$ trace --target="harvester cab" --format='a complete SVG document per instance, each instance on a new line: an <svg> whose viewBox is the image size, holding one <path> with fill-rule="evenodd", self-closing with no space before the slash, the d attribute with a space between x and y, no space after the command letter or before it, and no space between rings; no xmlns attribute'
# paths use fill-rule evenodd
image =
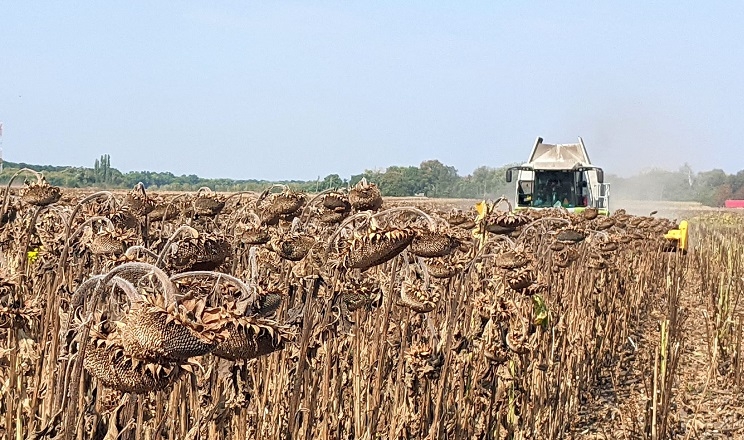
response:
<svg viewBox="0 0 744 440"><path fill-rule="evenodd" d="M506 182L512 182L516 178L515 211L531 208L538 209L561 207L573 213L581 213L588 207L596 208L600 215L610 215L610 184L605 182L603 169L592 164L590 160L582 138L578 137L578 143L568 144L546 144L541 137L537 137L527 163L508 168L506 172ZM686 252L688 244L687 222L683 221L678 228L670 230L663 237L668 240L668 249Z"/></svg>
<svg viewBox="0 0 744 440"><path fill-rule="evenodd" d="M609 208L610 185L604 182L604 171L591 163L582 138L578 138L579 142L574 144L546 144L541 137L537 137L528 161L522 165L509 168L506 173L507 182L513 182L515 171L517 175L516 194L516 209L562 207L571 212L580 213L588 207L597 208L601 214L608 215Z"/></svg>

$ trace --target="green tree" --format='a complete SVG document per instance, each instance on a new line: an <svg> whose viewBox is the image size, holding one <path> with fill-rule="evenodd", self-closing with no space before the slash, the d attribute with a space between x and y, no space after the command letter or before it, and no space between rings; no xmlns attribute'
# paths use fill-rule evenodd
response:
<svg viewBox="0 0 744 440"><path fill-rule="evenodd" d="M412 167L390 166L380 176L376 183L378 184L383 195L403 197L416 195L424 192L425 186L420 175L420 169L416 167Z"/></svg>
<svg viewBox="0 0 744 440"><path fill-rule="evenodd" d="M104 153L100 158L95 160L93 172L94 178L94 182L97 184L101 184L105 185L112 182L112 170L110 162L110 155Z"/></svg>
<svg viewBox="0 0 744 440"><path fill-rule="evenodd" d="M344 184L344 182L338 174L330 174L321 181L319 186L321 191L326 189L342 187Z"/></svg>
<svg viewBox="0 0 744 440"><path fill-rule="evenodd" d="M436 197L436 196L449 195L459 178L457 171L454 167L444 165L438 160L428 160L422 162L419 166L419 176L424 193L428 196Z"/></svg>

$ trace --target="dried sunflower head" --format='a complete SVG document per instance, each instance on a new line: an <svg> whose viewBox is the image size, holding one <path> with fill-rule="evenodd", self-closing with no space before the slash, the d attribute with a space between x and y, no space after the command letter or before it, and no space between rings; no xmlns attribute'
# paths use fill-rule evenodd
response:
<svg viewBox="0 0 744 440"><path fill-rule="evenodd" d="M282 350L291 337L291 333L288 328L280 325L274 320L256 316L243 316L228 306L219 310L209 318L208 323L214 322L225 328L227 335L224 339L220 341L212 353L219 357L230 360L247 360L267 355L275 351Z"/></svg>
<svg viewBox="0 0 744 440"><path fill-rule="evenodd" d="M435 278L444 279L450 278L457 274L462 268L461 265L454 264L450 261L440 258L427 263L427 268L429 275Z"/></svg>
<svg viewBox="0 0 744 440"><path fill-rule="evenodd" d="M418 256L426 258L442 257L451 253L461 245L461 241L457 238L444 232L438 231L434 231L427 229L415 229L415 235L410 246L410 252Z"/></svg>
<svg viewBox="0 0 744 440"><path fill-rule="evenodd" d="M366 178L363 178L350 190L348 198L351 205L356 211L376 211L382 206L383 200L379 189L376 184L367 182Z"/></svg>
<svg viewBox="0 0 744 440"><path fill-rule="evenodd" d="M347 212L351 210L351 205L348 200L348 196L346 194L339 192L331 192L323 195L322 200L322 206L328 210L331 210L337 213L339 209L343 212Z"/></svg>
<svg viewBox="0 0 744 440"><path fill-rule="evenodd" d="M193 372L193 365L186 362L181 363L173 362L154 363L132 357L125 349L116 336L107 332L100 323L96 328L92 329L90 337L83 362L83 368L103 384L118 391L139 394L165 389L177 381L187 372Z"/></svg>
<svg viewBox="0 0 744 440"><path fill-rule="evenodd" d="M124 205L135 215L141 217L152 212L155 207L155 201L147 196L143 183L138 183L126 196L124 200Z"/></svg>
<svg viewBox="0 0 744 440"><path fill-rule="evenodd" d="M315 245L315 239L310 235L299 233L294 233L286 237L276 237L270 241L271 248L283 259L291 261L299 261L306 257L310 250Z"/></svg>
<svg viewBox="0 0 744 440"><path fill-rule="evenodd" d="M529 287L538 279L533 268L526 266L507 271L506 278L509 287L515 290L520 291Z"/></svg>
<svg viewBox="0 0 744 440"><path fill-rule="evenodd" d="M139 226L139 217L129 206L125 205L120 208L112 210L108 216L108 217L116 228L121 229L137 229Z"/></svg>
<svg viewBox="0 0 744 440"><path fill-rule="evenodd" d="M61 197L62 193L60 188L55 186L51 186L42 175L35 183L27 183L25 188L21 190L21 200L26 203L36 206L47 206L57 202Z"/></svg>
<svg viewBox="0 0 744 440"><path fill-rule="evenodd" d="M592 220L592 224L591 228L597 230L606 230L611 228L615 225L615 221L612 217L601 216Z"/></svg>
<svg viewBox="0 0 744 440"><path fill-rule="evenodd" d="M472 219L472 218L458 209L453 209L446 217L447 222L452 226L457 226L461 225L467 221Z"/></svg>
<svg viewBox="0 0 744 440"><path fill-rule="evenodd" d="M586 233L575 228L568 227L564 228L557 232L556 237L555 235L557 241L567 244L571 244L578 243L582 241L586 238Z"/></svg>
<svg viewBox="0 0 744 440"><path fill-rule="evenodd" d="M379 281L373 277L362 273L358 278L345 280L341 286L340 291L341 300L345 303L349 311L352 311L363 308L372 308L379 304L382 297L382 290Z"/></svg>
<svg viewBox="0 0 744 440"><path fill-rule="evenodd" d="M194 215L210 217L214 216L220 213L224 207L226 202L225 197L209 190L208 188L201 188L192 202Z"/></svg>
<svg viewBox="0 0 744 440"><path fill-rule="evenodd" d="M183 203L175 203L165 200L160 196L154 197L154 206L152 210L149 214L149 220L152 222L156 222L172 220L176 218L184 211Z"/></svg>
<svg viewBox="0 0 744 440"><path fill-rule="evenodd" d="M126 250L128 242L133 242L136 236L135 231L118 231L114 229L104 228L91 237L88 247L94 255L106 255L119 256Z"/></svg>
<svg viewBox="0 0 744 440"><path fill-rule="evenodd" d="M271 238L268 228L264 226L258 226L241 222L236 225L236 237L238 237L242 243L253 246L256 245L261 245L269 242Z"/></svg>
<svg viewBox="0 0 744 440"><path fill-rule="evenodd" d="M502 269L514 269L522 267L527 265L530 260L526 253L516 250L511 250L497 255L494 259L494 265Z"/></svg>
<svg viewBox="0 0 744 440"><path fill-rule="evenodd" d="M510 212L492 212L486 219L487 225L495 225L504 228L509 228L513 229L530 223L532 219L526 215Z"/></svg>
<svg viewBox="0 0 744 440"><path fill-rule="evenodd" d="M599 210L597 208L593 207L587 207L581 214L583 218L587 220L591 220L595 219L598 215L599 214Z"/></svg>
<svg viewBox="0 0 744 440"><path fill-rule="evenodd" d="M269 210L279 215L289 215L295 213L303 207L306 201L306 195L300 192L292 191L289 187L285 187L282 192L269 195L266 199L262 201Z"/></svg>
<svg viewBox="0 0 744 440"><path fill-rule="evenodd" d="M159 363L178 361L210 353L225 336L222 328L204 324L197 319L205 312L205 308L201 303L167 304L161 295L144 295L141 302L134 304L122 321L118 323L118 336L127 353L137 358Z"/></svg>
<svg viewBox="0 0 744 440"><path fill-rule="evenodd" d="M437 284L432 284L426 287L422 281L404 280L401 290L399 304L419 313L428 313L435 309L443 294L443 287Z"/></svg>
<svg viewBox="0 0 744 440"><path fill-rule="evenodd" d="M371 226L366 233L355 233L353 237L346 242L342 257L344 266L348 268L353 268L364 269L384 263L393 258L409 246L415 236L415 232L408 228L397 228L393 227L382 229L377 229Z"/></svg>

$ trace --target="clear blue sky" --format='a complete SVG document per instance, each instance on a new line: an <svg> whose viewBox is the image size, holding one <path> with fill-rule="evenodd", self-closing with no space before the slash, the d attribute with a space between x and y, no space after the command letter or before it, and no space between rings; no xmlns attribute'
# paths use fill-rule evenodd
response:
<svg viewBox="0 0 744 440"><path fill-rule="evenodd" d="M511 2L346 2L161 2L143 1L45 2L0 0L0 120L5 124L3 142L5 160L58 165L92 166L96 157L108 152L113 166L123 171L150 170L214 177L282 179L312 179L335 172L345 177L365 170L393 165L417 165L425 159L438 159L466 175L479 165L495 166L525 160L536 135L550 142L571 142L583 135L593 161L610 172L626 175L654 165L674 170L687 161L697 171L720 168L732 173L744 167L744 2Z"/></svg>

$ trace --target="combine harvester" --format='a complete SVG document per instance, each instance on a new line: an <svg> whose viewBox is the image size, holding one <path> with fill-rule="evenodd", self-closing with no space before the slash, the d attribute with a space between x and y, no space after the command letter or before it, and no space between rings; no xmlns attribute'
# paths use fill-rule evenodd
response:
<svg viewBox="0 0 744 440"><path fill-rule="evenodd" d="M610 215L610 184L605 182L603 169L592 164L582 138L578 138L579 143L567 144L546 144L541 137L537 137L527 162L522 165L509 168L506 172L506 182L512 182L516 171L516 179L515 210L554 208L563 208L570 212L579 214L588 208L596 208L600 215ZM676 243L675 250L687 251L687 221L682 221L677 229L670 230L664 237Z"/></svg>
<svg viewBox="0 0 744 440"><path fill-rule="evenodd" d="M506 182L512 182L515 170L517 174L516 197L516 209L562 207L573 213L581 213L588 207L596 207L601 215L609 215L609 205L610 185L604 182L604 174L602 169L592 165L581 137L577 144L545 144L539 136L534 145L528 162L523 165L509 168L506 173Z"/></svg>

